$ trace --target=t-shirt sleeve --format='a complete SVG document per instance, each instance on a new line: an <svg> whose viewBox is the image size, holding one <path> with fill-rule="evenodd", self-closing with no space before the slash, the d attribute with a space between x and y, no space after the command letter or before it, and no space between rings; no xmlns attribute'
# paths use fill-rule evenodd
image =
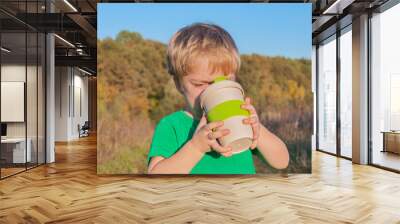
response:
<svg viewBox="0 0 400 224"><path fill-rule="evenodd" d="M175 130L171 124L166 120L162 119L156 126L153 136L149 152L147 159L147 164L149 164L151 158L157 156L161 156L165 158L168 158L172 156L178 149L177 139Z"/></svg>

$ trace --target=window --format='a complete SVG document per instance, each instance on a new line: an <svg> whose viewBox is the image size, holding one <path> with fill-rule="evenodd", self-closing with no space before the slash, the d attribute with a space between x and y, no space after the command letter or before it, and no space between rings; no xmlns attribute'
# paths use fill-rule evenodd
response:
<svg viewBox="0 0 400 224"><path fill-rule="evenodd" d="M1 98L9 100L3 100L0 106L0 112L4 115L1 119L2 131L2 142L0 145L0 178L4 178L11 175L18 173L45 163L45 60L46 56L45 51L45 35L38 30L29 26L7 14L0 12L0 41L1 51L0 64ZM44 5L45 1L35 1L25 2L20 1L17 8L13 7L20 16L26 13L43 13L43 9L39 6ZM15 6L15 2L10 1L6 2L1 1L0 6Z"/></svg>
<svg viewBox="0 0 400 224"><path fill-rule="evenodd" d="M373 164L397 170L400 170L400 102L400 65L399 61L400 43L400 34L398 31L398 21L400 21L400 3L379 14L374 14L371 20L371 95L370 103L371 128L372 151L371 154Z"/></svg>
<svg viewBox="0 0 400 224"><path fill-rule="evenodd" d="M345 157L352 158L352 34L351 25L341 31L340 42L340 107L340 154Z"/></svg>
<svg viewBox="0 0 400 224"><path fill-rule="evenodd" d="M390 116L389 118L390 130L400 130L400 102L399 98L400 94L400 73L396 73L398 74L391 74L390 79L390 102L389 107L390 105Z"/></svg>
<svg viewBox="0 0 400 224"><path fill-rule="evenodd" d="M318 149L332 153L336 153L336 36L334 35L318 46L318 53L318 105Z"/></svg>

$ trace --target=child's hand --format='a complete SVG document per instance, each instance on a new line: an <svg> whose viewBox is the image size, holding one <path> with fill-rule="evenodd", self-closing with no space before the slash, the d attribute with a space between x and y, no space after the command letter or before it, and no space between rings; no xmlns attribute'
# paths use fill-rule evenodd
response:
<svg viewBox="0 0 400 224"><path fill-rule="evenodd" d="M251 105L250 98L248 97L246 97L245 102L241 107L243 109L245 109L249 111L250 113L250 117L243 120L243 123L251 125L253 130L253 141L251 146L249 147L252 149L253 149L257 146L259 134L260 132L260 126L258 116L256 111L253 105Z"/></svg>
<svg viewBox="0 0 400 224"><path fill-rule="evenodd" d="M223 121L207 123L206 117L203 115L195 132L191 141L192 141L193 146L197 149L202 153L206 153L212 149L227 157L232 155L232 149L229 147L222 147L217 141L218 138L225 136L229 134L229 129L220 129L216 131L211 131L223 126Z"/></svg>

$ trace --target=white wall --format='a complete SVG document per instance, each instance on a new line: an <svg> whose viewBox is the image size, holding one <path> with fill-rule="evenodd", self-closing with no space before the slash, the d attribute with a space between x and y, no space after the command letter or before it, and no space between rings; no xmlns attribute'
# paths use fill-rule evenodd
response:
<svg viewBox="0 0 400 224"><path fill-rule="evenodd" d="M1 108L5 108L1 110L1 122L24 122L24 111L25 104L24 106L25 98L25 82L9 82L1 81ZM36 104L35 106L34 108L36 108Z"/></svg>
<svg viewBox="0 0 400 224"><path fill-rule="evenodd" d="M81 72L78 69L70 67L56 67L56 75L55 108L56 129L55 140L58 141L67 141L79 138L78 128L78 124L83 125L88 119L88 78ZM81 105L81 113L79 112L79 105Z"/></svg>
<svg viewBox="0 0 400 224"><path fill-rule="evenodd" d="M1 67L1 81L20 81L25 82L25 76L26 72L25 69L26 69L25 65L11 64L3 64ZM25 137L25 122L8 122L7 125L7 137ZM1 108L1 110L5 110L8 108Z"/></svg>
<svg viewBox="0 0 400 224"><path fill-rule="evenodd" d="M78 137L78 130L77 128L78 124L83 125L85 121L88 121L88 77L86 76L80 76L84 73L82 73L78 70L74 70L75 75L74 76L74 81L73 85L75 86L75 90L74 94L75 104L74 111L75 109L75 115L72 120L72 126L71 135L75 137L75 138ZM81 114L78 107L81 106ZM79 94L80 94L80 99L78 98ZM79 89L80 93L77 93ZM79 106L79 100L81 101ZM79 72L78 74L77 76L77 72Z"/></svg>
<svg viewBox="0 0 400 224"><path fill-rule="evenodd" d="M36 67L30 66L25 67L25 65L13 64L3 64L1 67L1 81L11 81L26 82L25 78L26 74L26 68L28 73L29 85L32 86L36 86L36 80L32 80L30 76L32 74L36 74ZM30 108L27 108L27 119L29 123L28 126L28 137L32 133L31 128L36 130L36 113L31 112L36 110L36 88L27 88L27 106ZM25 137L25 130L26 122L7 122L7 137ZM1 108L1 110L6 110L9 108ZM32 101L35 103L31 105ZM31 123L34 121L34 124Z"/></svg>

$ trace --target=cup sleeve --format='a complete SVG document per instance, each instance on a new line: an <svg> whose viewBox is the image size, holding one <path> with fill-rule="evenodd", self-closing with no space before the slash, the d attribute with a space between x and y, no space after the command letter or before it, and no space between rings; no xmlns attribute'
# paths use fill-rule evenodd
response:
<svg viewBox="0 0 400 224"><path fill-rule="evenodd" d="M151 158L157 156L161 156L165 158L168 158L172 156L178 149L177 138L175 130L171 124L166 120L162 120L156 125L152 140L147 158L147 164L149 164Z"/></svg>

